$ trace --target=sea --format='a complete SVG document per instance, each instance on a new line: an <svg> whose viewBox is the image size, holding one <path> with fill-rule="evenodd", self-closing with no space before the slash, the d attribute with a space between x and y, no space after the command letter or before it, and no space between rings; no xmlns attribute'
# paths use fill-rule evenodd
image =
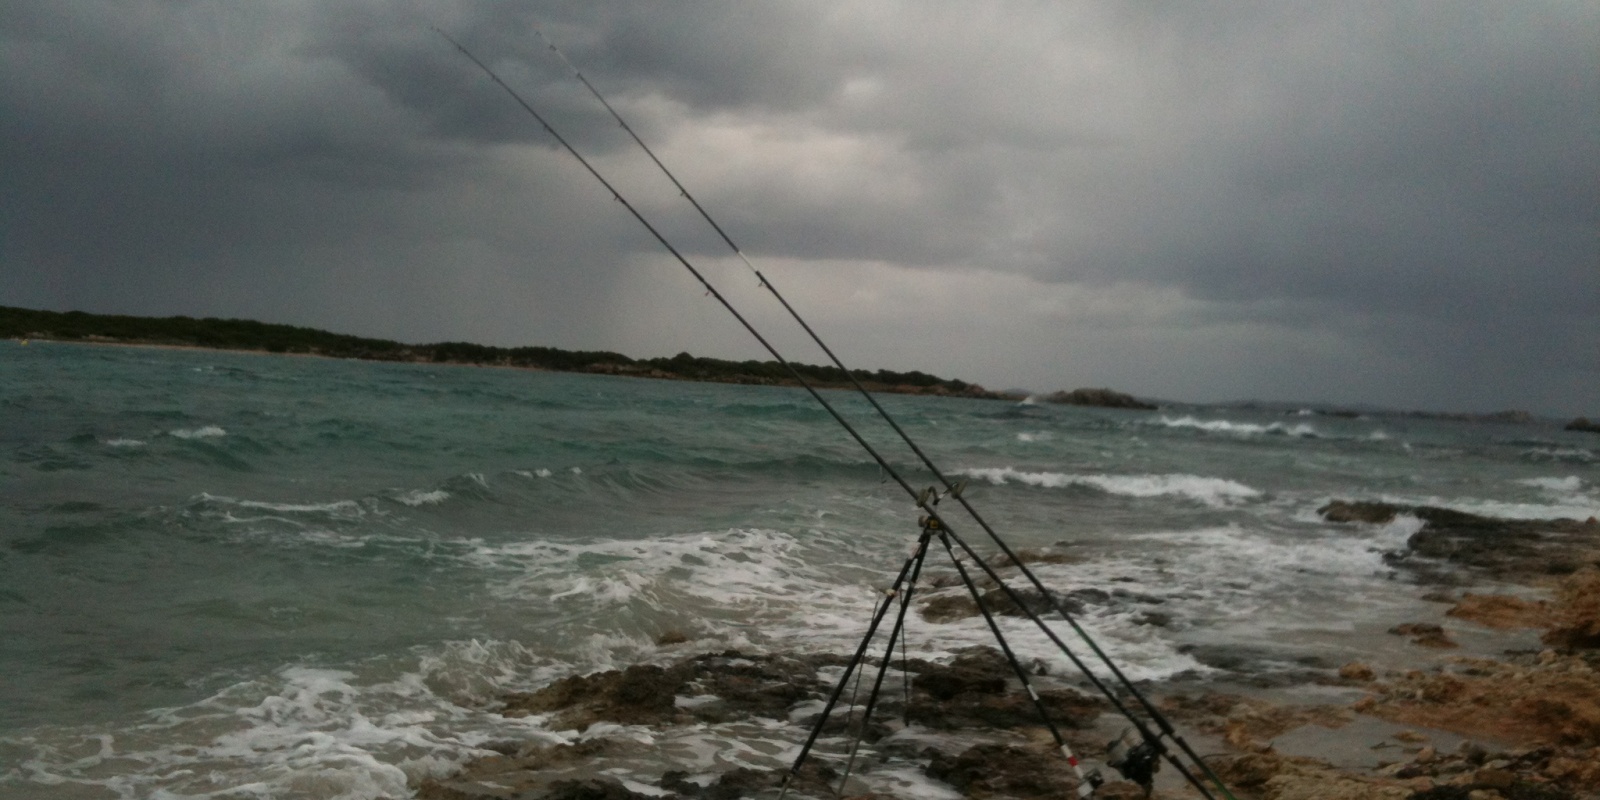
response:
<svg viewBox="0 0 1600 800"><path fill-rule="evenodd" d="M0 798L410 798L419 779L442 774L508 740L557 743L609 735L652 741L647 730L557 730L545 716L503 717L496 698L570 676L710 651L850 653L918 538L918 509L895 481L803 390L499 369L141 347L0 341ZM1421 526L1405 515L1386 525L1328 524L1316 510L1335 498L1433 505L1509 519L1600 516L1600 439L1547 420L1511 424L1390 415L1330 416L1308 410L1168 405L1154 412L1082 408L1035 402L882 395L879 400L1010 546L1072 555L1037 572L1060 591L1102 590L1078 620L1131 680L1156 684L1287 679L1361 659L1392 663L1407 646L1383 630L1398 622L1440 617L1425 588L1383 559ZM691 771L787 766L806 730L782 723L763 730L763 747L736 732L703 725L661 745ZM937 482L857 395L824 393L915 488ZM979 618L935 624L912 614L905 641L913 656L936 659L994 638ZM1020 657L1060 675L1074 669L1025 619L1001 618L1001 629ZM948 500L949 526L984 557L998 546ZM933 549L927 572L952 574L947 553ZM1479 577L1468 588L1528 592Z"/></svg>

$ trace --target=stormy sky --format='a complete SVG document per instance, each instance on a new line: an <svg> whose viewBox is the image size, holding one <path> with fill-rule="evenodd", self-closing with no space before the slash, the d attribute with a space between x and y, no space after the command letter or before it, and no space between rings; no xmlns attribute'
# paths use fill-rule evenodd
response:
<svg viewBox="0 0 1600 800"><path fill-rule="evenodd" d="M1107 386L1145 396L1200 402L1249 398L1474 411L1521 408L1559 416L1600 412L1600 2L723 2L623 3L132 0L112 3L9 0L0 9L0 305L110 313L242 317L415 342L447 340L753 359L766 354L573 158L430 26L459 39L519 91L792 359L825 360L539 38L540 29L563 50L851 367L922 370L1002 389Z"/></svg>

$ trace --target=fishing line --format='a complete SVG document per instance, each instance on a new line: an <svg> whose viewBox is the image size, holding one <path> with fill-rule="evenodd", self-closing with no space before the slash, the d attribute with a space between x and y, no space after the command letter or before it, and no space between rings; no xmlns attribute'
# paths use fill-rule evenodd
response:
<svg viewBox="0 0 1600 800"><path fill-rule="evenodd" d="M889 635L887 645L865 707L862 712L858 729L836 794L842 796L856 760L860 745L866 735L894 653L897 639L901 642L902 659L905 658L904 638L905 620L909 610L911 597L916 588L927 553L926 539L921 539L915 557L915 564L904 588L895 596L891 594L885 602L901 601L894 625ZM909 693L906 701L909 708Z"/></svg>
<svg viewBox="0 0 1600 800"><path fill-rule="evenodd" d="M846 431L874 460L921 508L946 531L998 581L998 577L982 562L965 542L961 540L928 502L929 492L918 493L889 463L817 390L796 368L793 364L783 357L777 350L709 281L638 209L634 206L564 137L517 92L507 84L488 66L463 45L438 27L432 29L453 46L482 71L532 117L610 193L615 201L622 205L705 289L707 294L715 298L790 374ZM762 285L767 287L844 372L857 388L945 485L949 493L960 499L963 507L979 521L989 535L1024 573L1056 607L1056 609L1091 646L1154 717L1160 713L1133 687L1103 652L1088 638L1088 634L1079 627L1053 599L1043 585L987 524L983 522L974 509L962 498L954 485L932 465L931 461L856 379L815 333L771 285L759 271L755 271ZM1036 615L1029 615L1092 681L1101 687L1114 704L1121 705L1111 693L1103 687L1095 677L1066 647ZM1180 744L1221 787L1221 780L1216 778L1209 768L1175 733L1168 733ZM875 616L862 645L864 651L889 605L885 604ZM827 706L831 710L845 686L842 680ZM1143 732L1143 725L1137 717L1124 713ZM902 581L910 565L909 559L895 583ZM1161 717L1163 731L1171 731L1171 726ZM813 734L813 741L809 741L802 752L801 761L815 739ZM673 177L673 181L687 197L689 193ZM630 129L612 109L612 114L632 134ZM1196 781L1196 787L1209 798L1210 794ZM652 158L663 171L668 171L652 153ZM710 222L709 217L696 201L694 204ZM599 97L598 92L584 79L585 85ZM643 143L635 134L634 139L644 148ZM1174 762L1184 774L1188 774L1181 765ZM1011 594L1010 589L1000 582L1001 587ZM721 228L712 221L711 224L721 233ZM724 239L732 246L731 240L723 233ZM855 659L861 658L859 651ZM800 765L798 760L795 769Z"/></svg>
<svg viewBox="0 0 1600 800"><path fill-rule="evenodd" d="M760 286L769 292L843 373L854 387L913 452L980 527L1110 671L1117 681L1138 703L1162 731L1162 735L1173 740L1228 797L1232 797L1220 779L1188 744L1164 716L1124 674L1090 635L1062 605L961 493L959 484L952 482L866 388L772 283L751 261L731 237L588 79L536 24L533 31L602 105L727 245L757 277ZM1057 639L1055 644L1104 692L1099 680ZM1141 733L1150 739L1150 732L1141 726Z"/></svg>

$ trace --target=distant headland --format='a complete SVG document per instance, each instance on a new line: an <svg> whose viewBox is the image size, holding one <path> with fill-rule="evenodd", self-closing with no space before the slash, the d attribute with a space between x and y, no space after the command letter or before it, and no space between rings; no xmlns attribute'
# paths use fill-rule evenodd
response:
<svg viewBox="0 0 1600 800"><path fill-rule="evenodd" d="M787 369L776 361L733 361L680 354L669 358L635 359L610 351L574 351L538 346L505 348L461 342L413 344L333 333L317 329L245 320L178 316L162 318L46 311L0 306L0 338L49 340L109 344L172 346L397 362L473 365L737 384L791 386L799 385ZM920 372L852 370L850 376L837 367L790 363L806 381L820 388L849 388L851 375L870 390L880 392L992 399L1023 399L1015 394L990 391L979 385Z"/></svg>

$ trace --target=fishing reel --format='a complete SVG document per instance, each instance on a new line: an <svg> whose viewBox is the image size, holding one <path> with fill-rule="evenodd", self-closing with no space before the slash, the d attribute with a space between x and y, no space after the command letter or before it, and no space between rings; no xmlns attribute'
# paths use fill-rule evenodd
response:
<svg viewBox="0 0 1600 800"><path fill-rule="evenodd" d="M1157 743L1149 740L1134 737L1131 729L1125 729L1119 737L1108 744L1106 764L1118 772L1127 780L1140 785L1148 797L1153 787L1154 773L1159 770L1161 750Z"/></svg>

